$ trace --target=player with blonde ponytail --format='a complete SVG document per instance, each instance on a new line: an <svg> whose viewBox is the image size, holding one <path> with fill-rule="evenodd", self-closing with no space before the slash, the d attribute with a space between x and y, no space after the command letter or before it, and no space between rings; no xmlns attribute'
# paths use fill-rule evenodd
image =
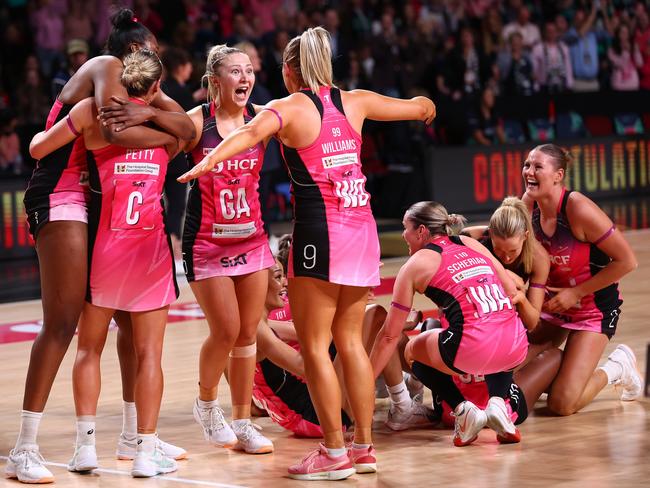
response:
<svg viewBox="0 0 650 488"><path fill-rule="evenodd" d="M207 173L223 161L273 135L279 139L292 182L295 217L292 248L288 268L290 304L305 363L306 378L324 436L324 443L299 463L289 468L289 477L307 480L329 480L344 479L356 472L374 472L377 468L371 433L374 404L374 382L371 367L362 342L362 324L369 288L379 285L379 245L376 226L370 207L370 196L365 189L366 179L361 170L361 130L365 119L381 121L416 120L431 123L436 114L433 102L424 96L402 101L364 90L342 91L332 84L330 36L322 27L307 30L289 42L283 55L283 77L290 96L268 103L251 122L234 131L179 181L187 181ZM332 337L341 359L349 400L355 421L354 443L349 451L345 448L341 425L341 390L328 351Z"/></svg>

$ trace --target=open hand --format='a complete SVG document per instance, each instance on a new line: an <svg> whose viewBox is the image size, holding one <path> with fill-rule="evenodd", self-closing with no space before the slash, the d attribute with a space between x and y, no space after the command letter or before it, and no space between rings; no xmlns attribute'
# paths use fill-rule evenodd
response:
<svg viewBox="0 0 650 488"><path fill-rule="evenodd" d="M101 120L102 125L110 127L113 131L119 131L133 126L140 125L149 120L154 114L153 108L148 105L143 105L137 104L116 96L112 96L111 99L116 104L104 106L99 109L98 120Z"/></svg>
<svg viewBox="0 0 650 488"><path fill-rule="evenodd" d="M211 162L209 158L205 157L196 165L190 170L176 179L181 183L185 183L197 178L209 172L213 169L217 162Z"/></svg>

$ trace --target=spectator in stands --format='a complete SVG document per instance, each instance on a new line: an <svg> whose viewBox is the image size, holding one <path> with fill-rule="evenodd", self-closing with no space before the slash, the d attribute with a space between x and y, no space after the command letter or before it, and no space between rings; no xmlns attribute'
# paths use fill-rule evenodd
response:
<svg viewBox="0 0 650 488"><path fill-rule="evenodd" d="M63 62L63 57L62 53L64 44L62 12L60 10L60 1L52 0L38 0L35 7L30 16L30 21L33 31L37 57L41 73L48 79L56 67Z"/></svg>
<svg viewBox="0 0 650 488"><path fill-rule="evenodd" d="M617 30L611 47L608 51L608 58L612 65L611 80L611 86L613 90L620 91L634 91L639 89L639 77L637 71L637 67L643 66L643 59L637 47L633 45L630 30L627 24L621 23Z"/></svg>
<svg viewBox="0 0 650 488"><path fill-rule="evenodd" d="M67 43L74 39L80 39L86 41L92 38L93 34L93 30L92 19L90 13L91 3L84 0L69 0L68 5L68 9L64 18L64 37Z"/></svg>
<svg viewBox="0 0 650 488"><path fill-rule="evenodd" d="M499 52L504 48L505 44L509 39L504 39L502 35L503 29L503 24L497 6L493 6L488 10L486 15L481 19L481 31L482 43L485 54L495 60Z"/></svg>
<svg viewBox="0 0 650 488"><path fill-rule="evenodd" d="M515 31L510 35L509 42L509 51L505 50L500 53L498 62L503 82L503 94L508 95L531 96L534 91L533 64L529 56L524 52L523 39L520 33Z"/></svg>
<svg viewBox="0 0 650 488"><path fill-rule="evenodd" d="M506 140L502 121L495 110L495 94L491 88L487 87L482 91L478 106L474 111L470 113L468 122L471 136L474 142L484 146L488 146L499 143L504 144Z"/></svg>
<svg viewBox="0 0 650 488"><path fill-rule="evenodd" d="M599 65L597 36L593 28L597 13L597 5L595 1L588 15L582 8L577 9L572 26L563 37L564 42L569 46L569 50L574 79L573 90L579 92L589 92L598 91L599 87L598 76Z"/></svg>
<svg viewBox="0 0 650 488"><path fill-rule="evenodd" d="M503 39L505 40L509 39L512 32L519 32L522 36L524 48L528 50L532 49L534 45L538 44L541 40L540 32L538 27L530 21L530 13L529 8L523 5L519 7L517 18L515 21L509 23L504 27L502 35Z"/></svg>
<svg viewBox="0 0 650 488"><path fill-rule="evenodd" d="M639 85L642 90L650 90L650 20L646 6L641 2L637 2L635 7L636 27L634 39L635 48L639 51L641 58L641 64L638 68L640 81Z"/></svg>
<svg viewBox="0 0 650 488"><path fill-rule="evenodd" d="M376 28L378 32L371 40L372 57L375 63L374 68L376 72L381 73L381 76L373 76L370 80L372 85L371 89L387 96L394 97L400 97L400 90L398 79L400 64L400 56L398 38L393 15L392 9L385 9L381 16Z"/></svg>
<svg viewBox="0 0 650 488"><path fill-rule="evenodd" d="M533 62L535 80L538 85L540 90L549 93L559 93L564 92L572 88L573 84L573 74L571 64L571 60L567 46L562 42L558 40L557 29L554 22L550 21L546 23L544 30L545 35L543 42L539 43L533 48L531 57Z"/></svg>
<svg viewBox="0 0 650 488"><path fill-rule="evenodd" d="M133 6L135 14L139 21L151 31L153 35L157 37L161 35L164 27L164 23L161 17L157 11L151 8L151 0L135 0Z"/></svg>
<svg viewBox="0 0 650 488"><path fill-rule="evenodd" d="M26 67L24 71L24 77L21 84L16 91L15 106L18 118L18 123L22 128L21 134L30 139L36 133L42 130L49 112L50 100L45 87L41 73L34 66L35 57L29 56L26 62Z"/></svg>
<svg viewBox="0 0 650 488"><path fill-rule="evenodd" d="M56 99L63 88L63 87L76 71L88 60L89 52L88 43L82 39L71 39L67 44L66 48L67 60L67 64L58 71L52 80L51 87L51 93L52 99Z"/></svg>
<svg viewBox="0 0 650 488"><path fill-rule="evenodd" d="M8 109L2 109L0 112L0 177L4 176L17 175L21 173L23 160L20 150L20 143L19 138L16 132L16 127L17 121L15 113Z"/></svg>

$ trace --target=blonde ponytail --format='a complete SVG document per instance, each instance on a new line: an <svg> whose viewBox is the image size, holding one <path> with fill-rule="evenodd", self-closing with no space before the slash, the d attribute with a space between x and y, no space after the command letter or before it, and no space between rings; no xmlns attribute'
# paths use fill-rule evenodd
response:
<svg viewBox="0 0 650 488"><path fill-rule="evenodd" d="M520 199L514 196L510 196L505 198L500 206L493 214L490 220L489 225L490 235L505 239L524 235L525 239L519 259L523 266L525 273L530 274L532 270L534 258L534 232L530 215L525 203Z"/></svg>
<svg viewBox="0 0 650 488"><path fill-rule="evenodd" d="M331 56L330 33L322 27L308 29L290 41L283 54L283 62L287 64L295 75L299 84L310 89L313 93L318 93L321 86L333 86L333 74Z"/></svg>
<svg viewBox="0 0 650 488"><path fill-rule="evenodd" d="M209 52L206 63L206 71L202 78L202 83L207 81L207 102L214 102L217 106L219 103L220 91L218 85L215 84L213 78L219 76L219 70L223 63L226 57L232 54L239 53L244 54L242 50L222 44L212 47Z"/></svg>

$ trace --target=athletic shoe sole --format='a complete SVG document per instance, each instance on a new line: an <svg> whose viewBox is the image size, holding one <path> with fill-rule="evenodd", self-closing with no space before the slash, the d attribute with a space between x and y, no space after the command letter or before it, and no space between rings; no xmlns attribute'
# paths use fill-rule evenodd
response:
<svg viewBox="0 0 650 488"><path fill-rule="evenodd" d="M347 478L356 473L355 468L349 468L345 469L339 470L315 473L303 474L288 474L289 478L297 480L310 481L326 480L331 481L342 480Z"/></svg>

